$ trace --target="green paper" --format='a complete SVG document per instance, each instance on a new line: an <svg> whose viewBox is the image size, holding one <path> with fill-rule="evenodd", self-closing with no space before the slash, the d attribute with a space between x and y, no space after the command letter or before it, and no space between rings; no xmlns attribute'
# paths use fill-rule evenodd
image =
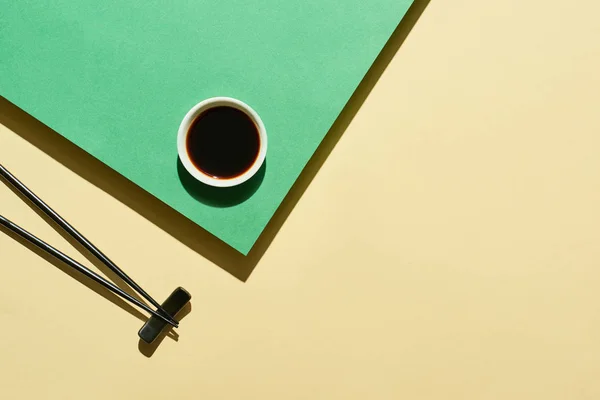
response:
<svg viewBox="0 0 600 400"><path fill-rule="evenodd" d="M118 172L242 253L247 254L410 6L413 0L256 0L252 1L182 0L0 0L0 94ZM269 139L266 167L251 186L227 192L216 192L194 186L178 166L176 140L178 127L186 112L199 101L214 96L227 96L240 99L255 109L264 121Z"/></svg>

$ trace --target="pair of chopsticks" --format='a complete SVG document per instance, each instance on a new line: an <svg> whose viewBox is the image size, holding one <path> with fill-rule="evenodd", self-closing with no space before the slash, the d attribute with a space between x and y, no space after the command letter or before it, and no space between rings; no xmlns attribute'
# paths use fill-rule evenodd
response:
<svg viewBox="0 0 600 400"><path fill-rule="evenodd" d="M104 278L55 248L4 217L0 214L0 225L20 236L27 241L61 261L104 287L110 291L174 327L178 327L178 322L172 318L168 312L113 262L94 245L22 183L4 167L0 163L0 176L15 188L23 195L85 248L138 293L156 307L158 311L154 310L147 305L118 287Z"/></svg>

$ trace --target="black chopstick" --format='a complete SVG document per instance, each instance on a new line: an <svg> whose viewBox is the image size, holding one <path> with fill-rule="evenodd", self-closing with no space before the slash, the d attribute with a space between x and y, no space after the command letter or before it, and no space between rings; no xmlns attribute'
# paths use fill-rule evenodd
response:
<svg viewBox="0 0 600 400"><path fill-rule="evenodd" d="M132 287L132 288L153 305L167 318L177 323L169 314L166 310L123 271L94 245L34 193L21 182L4 167L0 163L0 175L14 187L24 196L34 204L46 215L56 223L85 248L97 258L112 271Z"/></svg>
<svg viewBox="0 0 600 400"><path fill-rule="evenodd" d="M137 299L127 293L102 277L55 248L4 217L0 215L0 224L23 238L32 244L43 250L101 285L115 294L134 304L174 327L178 327L177 323L168 319Z"/></svg>

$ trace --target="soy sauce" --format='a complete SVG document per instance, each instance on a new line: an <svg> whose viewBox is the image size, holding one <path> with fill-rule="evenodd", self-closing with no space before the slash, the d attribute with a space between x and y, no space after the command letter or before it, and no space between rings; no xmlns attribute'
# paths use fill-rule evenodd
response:
<svg viewBox="0 0 600 400"><path fill-rule="evenodd" d="M230 106L218 106L205 111L194 120L188 131L186 147L189 157L196 168L203 173L217 179L232 179L243 174L250 169L257 159L260 148L260 138L258 129L253 120L244 112Z"/></svg>

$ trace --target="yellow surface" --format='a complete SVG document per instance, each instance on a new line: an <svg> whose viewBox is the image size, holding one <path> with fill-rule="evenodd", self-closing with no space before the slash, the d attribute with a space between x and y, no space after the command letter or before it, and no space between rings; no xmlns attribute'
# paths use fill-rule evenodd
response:
<svg viewBox="0 0 600 400"><path fill-rule="evenodd" d="M292 195L249 260L241 260L209 236L94 161L3 100L0 104L0 161L102 249L156 297L163 299L179 284L193 293L192 309L180 325L178 341L168 336L155 349L138 345L137 332L142 322L3 233L0 237L0 399L536 399L600 399L600 87L600 2L592 0L433 1L429 4L401 47L407 28L400 29ZM80 260L86 259L3 184L0 188L1 213Z"/></svg>

